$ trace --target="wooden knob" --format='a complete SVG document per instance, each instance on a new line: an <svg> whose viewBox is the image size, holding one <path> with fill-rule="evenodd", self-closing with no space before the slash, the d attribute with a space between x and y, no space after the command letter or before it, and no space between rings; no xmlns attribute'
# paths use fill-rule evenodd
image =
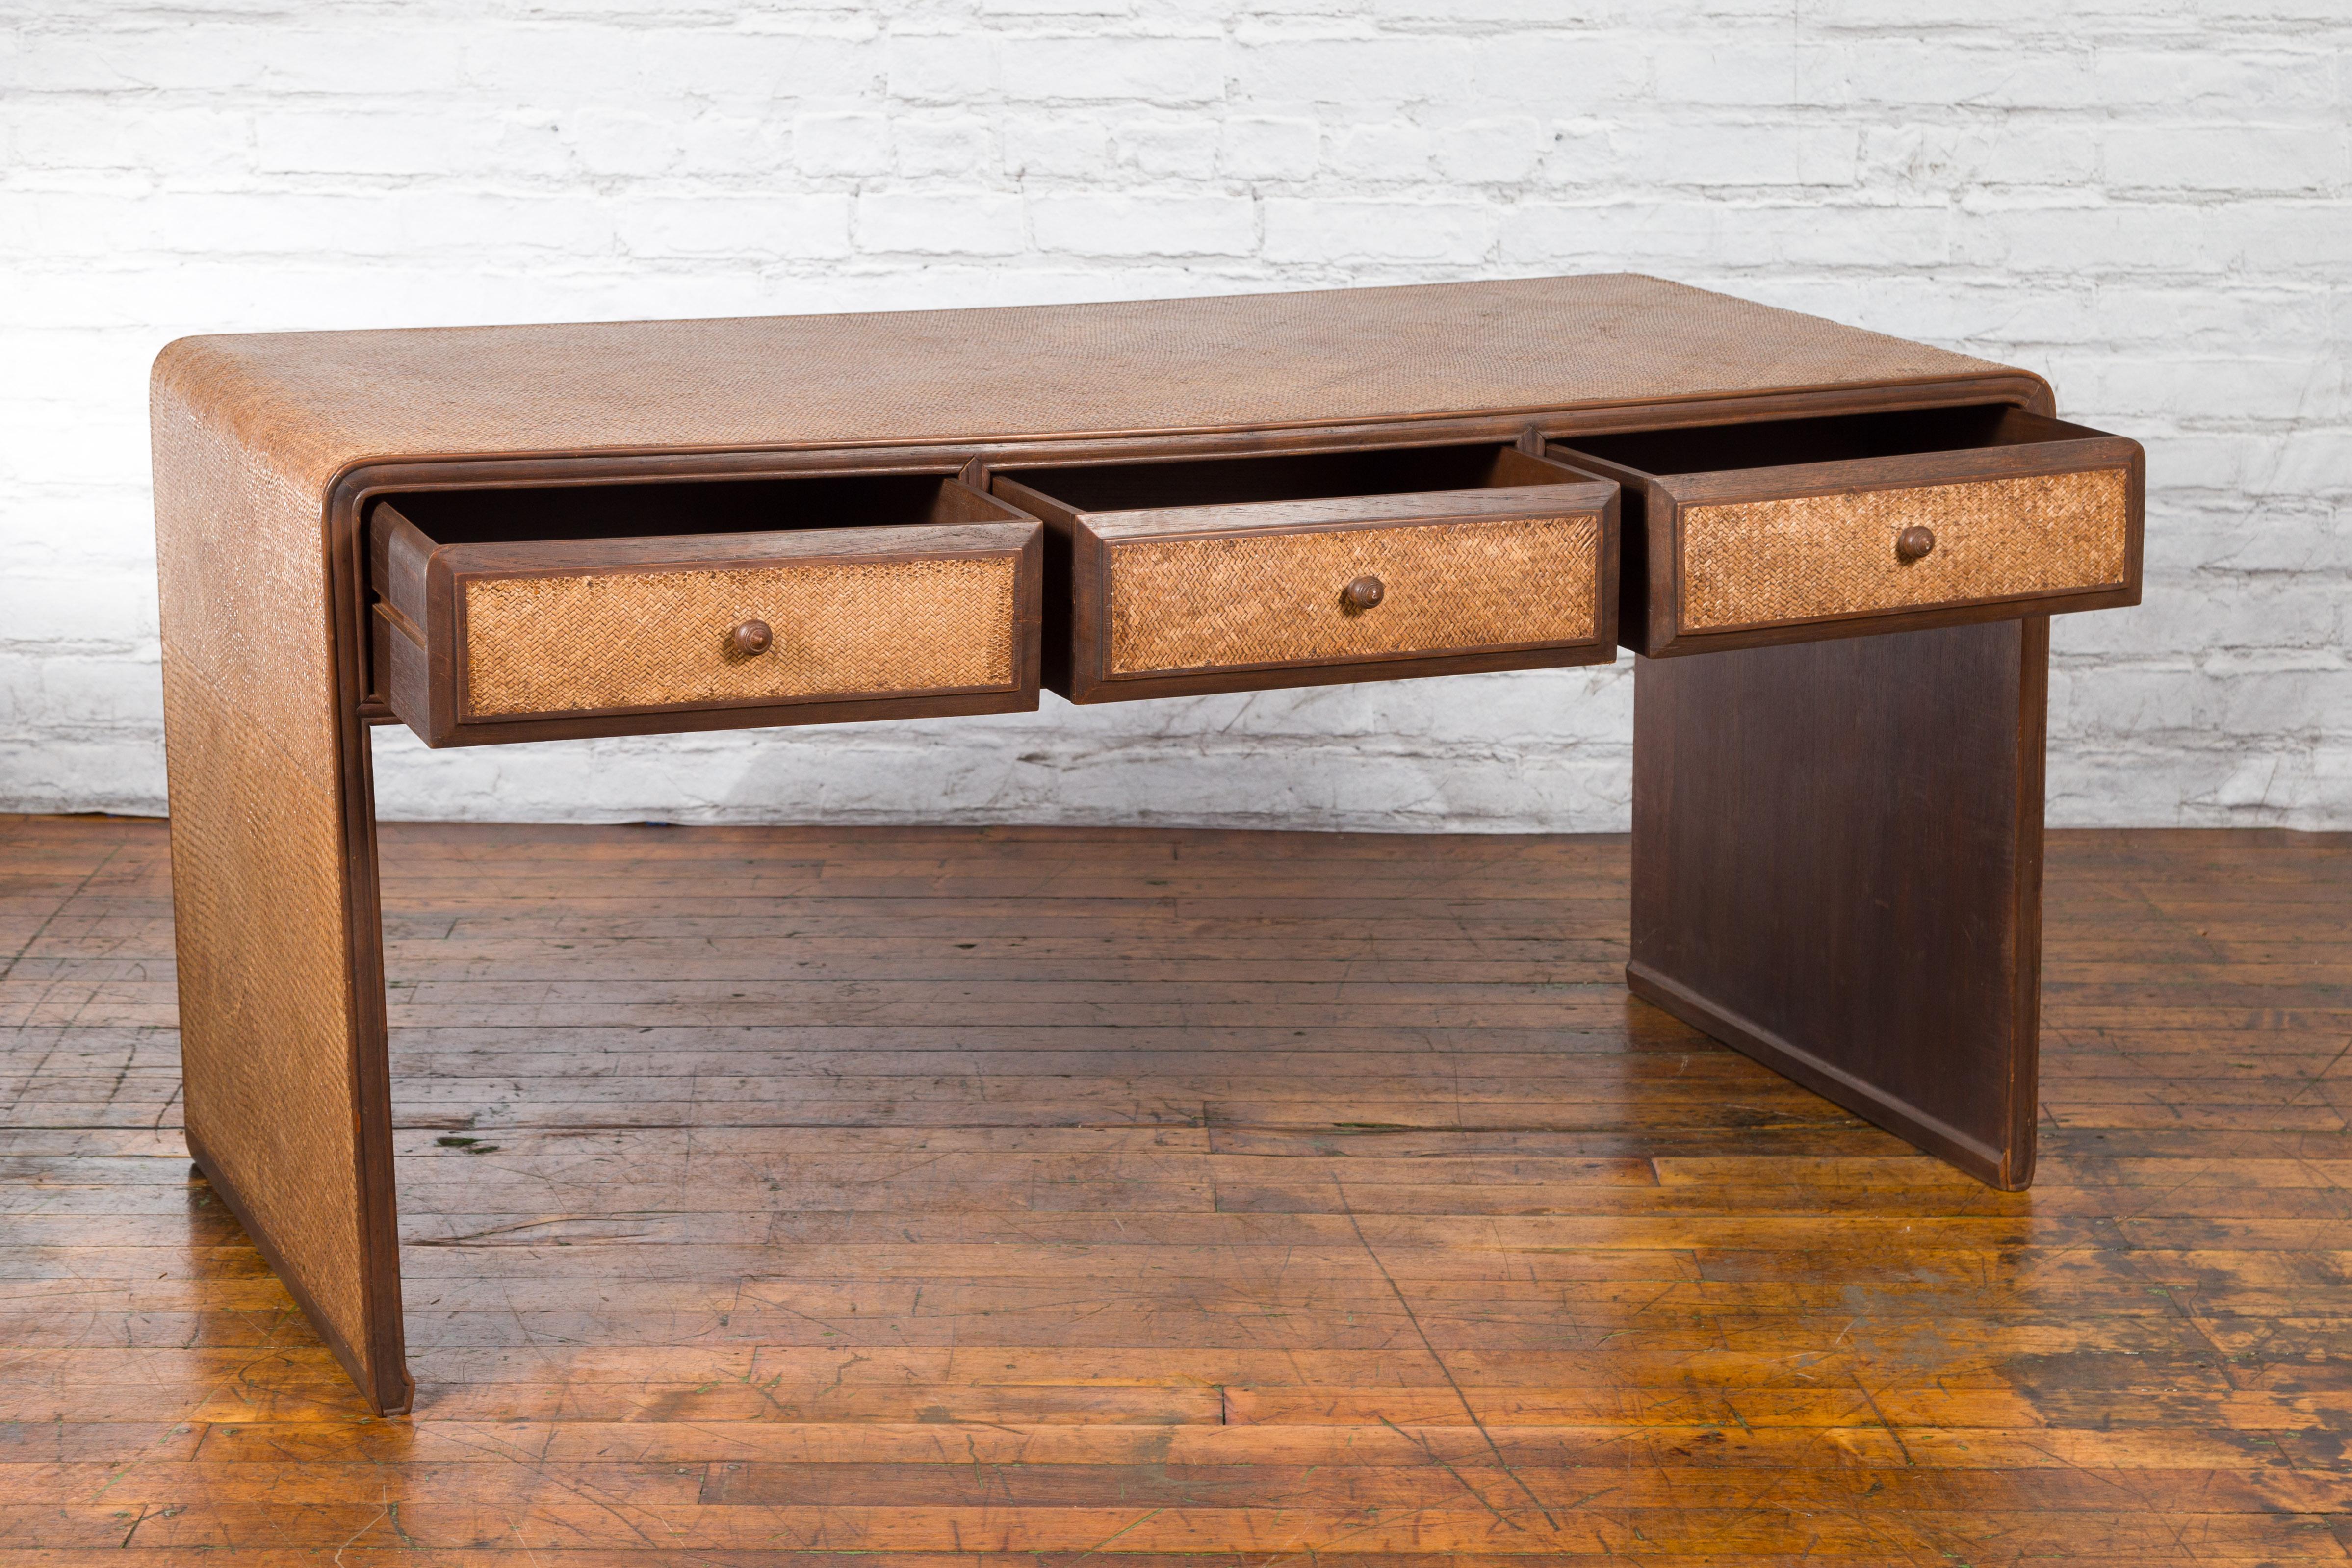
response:
<svg viewBox="0 0 2352 1568"><path fill-rule="evenodd" d="M1902 530L1895 542L1895 550L1899 559L1912 561L1924 558L1933 550L1936 541L1932 529L1923 526L1914 526Z"/></svg>
<svg viewBox="0 0 2352 1568"><path fill-rule="evenodd" d="M763 653L772 645L773 639L772 629L764 622L754 619L746 621L734 627L729 637L730 648L743 656L754 656Z"/></svg>
<svg viewBox="0 0 2352 1568"><path fill-rule="evenodd" d="M1377 576L1368 574L1360 577L1348 583L1341 594L1344 607L1353 611L1368 610L1380 604L1385 596L1384 585Z"/></svg>

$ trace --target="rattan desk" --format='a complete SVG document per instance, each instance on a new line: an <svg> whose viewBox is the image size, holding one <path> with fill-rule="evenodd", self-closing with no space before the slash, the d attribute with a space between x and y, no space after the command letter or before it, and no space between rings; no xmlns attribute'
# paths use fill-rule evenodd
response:
<svg viewBox="0 0 2352 1568"><path fill-rule="evenodd" d="M2047 616L2137 602L2144 466L2135 444L2054 420L2048 386L2030 373L1657 280L1617 276L1092 306L731 320L198 338L170 345L154 366L152 410L186 1122L192 1155L377 1406L407 1407L368 726L404 721L435 746L1034 708L1042 685L1079 702L1595 663L1637 653L1632 987L1636 993L1994 1185L2023 1186L2032 1166Z"/></svg>

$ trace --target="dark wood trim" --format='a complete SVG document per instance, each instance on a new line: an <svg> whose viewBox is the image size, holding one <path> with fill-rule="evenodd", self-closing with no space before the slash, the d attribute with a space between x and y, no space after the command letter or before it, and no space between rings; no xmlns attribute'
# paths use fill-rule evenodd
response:
<svg viewBox="0 0 2352 1568"><path fill-rule="evenodd" d="M367 1251L370 1299L379 1303L371 1312L371 1360L376 1370L375 1401L387 1412L407 1410L414 1397L414 1384L405 1364L390 1075L378 859L374 848L372 741L364 727L352 726L360 750L352 769L361 782L370 853L353 862L352 903L365 925L352 946L357 963L352 983L359 1025L353 1030L354 1102Z"/></svg>
<svg viewBox="0 0 2352 1568"><path fill-rule="evenodd" d="M2042 883L2045 860L2046 750L2050 622L2047 616L2032 616L2021 622L2020 681L2017 711L2017 777L2011 957L2013 967L2008 982L2013 1007L2007 1092L2011 1123L2002 1164L1990 1184L2007 1190L2024 1189L2032 1180L2038 1154L2041 971L2042 937Z"/></svg>
<svg viewBox="0 0 2352 1568"><path fill-rule="evenodd" d="M469 744L468 733L483 726L543 726L561 723L578 727L571 737L583 738L603 734L602 723L646 716L675 718L708 712L716 722L709 727L741 727L740 715L756 711L772 721L759 727L789 727L846 721L838 716L854 708L862 719L940 716L966 711L950 699L1000 696L1028 699L1012 707L989 706L980 712L1034 711L1034 693L1024 693L1016 682L1025 660L1020 648L1013 652L1014 678L1007 683L960 687L930 687L910 692L881 691L847 692L785 702L765 697L696 699L674 704L586 707L463 717L455 732L428 740L436 748ZM936 701L946 705L919 713L901 710L901 706Z"/></svg>
<svg viewBox="0 0 2352 1568"><path fill-rule="evenodd" d="M2143 600L2147 470L2145 449L2137 443L2132 443L2133 450L2126 466L2127 481L2126 505L2128 517L2125 580L2128 597L2118 601L2119 606L2137 605Z"/></svg>
<svg viewBox="0 0 2352 1568"><path fill-rule="evenodd" d="M1833 616L1773 622L1678 638L1663 649L1642 656L1663 659L1804 643L1822 642L2032 618L2136 605L2141 599L2137 586L1979 599L1898 612L1858 612Z"/></svg>
<svg viewBox="0 0 2352 1568"><path fill-rule="evenodd" d="M2045 445L1986 447L1931 454L1796 465L1767 469L1667 476L1658 482L1684 507L1822 497L1858 492L1916 488L2009 478L2128 468L2138 444L2116 437L2097 441L2054 442Z"/></svg>
<svg viewBox="0 0 2352 1568"><path fill-rule="evenodd" d="M970 716L1036 711L1038 704L1034 689L878 697L856 697L819 702L733 706L705 704L678 709L609 710L541 718L467 721L429 744L438 750L514 743L758 728L779 728L900 718Z"/></svg>
<svg viewBox="0 0 2352 1568"><path fill-rule="evenodd" d="M1609 659L1595 659L1593 663L1612 663L1621 640L1620 618L1622 596L1624 520L1622 486L1610 490L1602 503L1599 559L1594 588L1593 640L1598 648L1609 651Z"/></svg>
<svg viewBox="0 0 2352 1568"><path fill-rule="evenodd" d="M2137 443L2115 440L2054 443L2045 446L1983 448L1938 454L1790 465L1780 468L1664 476L1657 481L1680 507L1740 504L1885 490L1899 490L2070 473L2127 470L2138 451Z"/></svg>
<svg viewBox="0 0 2352 1568"><path fill-rule="evenodd" d="M1604 664L1614 662L1620 652L1612 643L1528 645L1516 649L1374 656L1344 662L1222 668L1207 671L1124 676L1101 681L1069 699L1076 706L1151 698L1426 678L1448 675Z"/></svg>
<svg viewBox="0 0 2352 1568"><path fill-rule="evenodd" d="M1013 711L1034 711L1039 706L1043 628L1045 611L1044 571L1047 531L1041 521L1030 519L1016 573L1014 617L1016 646L1016 684L1014 689L1026 706Z"/></svg>
<svg viewBox="0 0 2352 1568"><path fill-rule="evenodd" d="M356 508L339 519L331 490L321 529L322 564L337 689L332 720L340 794L348 990L346 1030L362 1240L362 1293L368 1322L364 1353L338 1340L313 1302L299 1295L307 1315L351 1371L362 1394L379 1415L405 1413L414 1402L415 1385L406 1367L397 1219L379 869L370 737L356 699L368 689L370 642L383 620L369 613L366 550ZM247 1222L282 1281L294 1280L258 1231Z"/></svg>
<svg viewBox="0 0 2352 1568"><path fill-rule="evenodd" d="M493 543L464 543L438 547L434 555L457 580L557 578L587 575L655 576L680 572L746 569L782 564L859 563L875 560L939 560L1016 554L1037 524L1025 517L997 522L940 526L853 527L786 532Z"/></svg>
<svg viewBox="0 0 2352 1568"><path fill-rule="evenodd" d="M1090 531L1109 545L1144 538L1208 538L1307 533L1339 533L1395 528L1556 517L1600 517L1615 496L1614 485L1580 479L1573 482L1472 491L1446 491L1213 506L1161 507L1114 512L1074 513Z"/></svg>
<svg viewBox="0 0 2352 1568"><path fill-rule="evenodd" d="M448 658L436 648L430 567L436 543L387 499L373 507L365 533L368 578L377 616L386 624L404 633L404 643L394 642L376 628L369 644L375 660L370 675L372 694L394 716L409 716L414 728L430 743L431 731L448 721L433 711Z"/></svg>
<svg viewBox="0 0 2352 1568"><path fill-rule="evenodd" d="M1042 686L1069 699L1078 649L1097 635L1093 607L1076 591L1074 559L1079 529L1076 513L1051 496L1002 475L992 475L979 457L972 460L980 483L987 486L991 495L1039 519L1042 526L1042 610L1039 674Z"/></svg>
<svg viewBox="0 0 2352 1568"><path fill-rule="evenodd" d="M1674 641L1675 613L1682 593L1680 552L1676 543L1679 521L1673 499L1656 478L1641 471L1589 455L1558 442L1547 444L1547 455L1570 471L1618 484L1620 513L1620 570L1617 620L1619 640L1629 651L1655 657Z"/></svg>
<svg viewBox="0 0 2352 1568"><path fill-rule="evenodd" d="M394 631L405 639L421 652L426 647L426 641L423 631L389 600L378 600L373 606L375 612Z"/></svg>

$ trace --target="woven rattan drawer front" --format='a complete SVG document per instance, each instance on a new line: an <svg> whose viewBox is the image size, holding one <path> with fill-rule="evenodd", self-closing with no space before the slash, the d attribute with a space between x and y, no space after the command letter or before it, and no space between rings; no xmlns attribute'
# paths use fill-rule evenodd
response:
<svg viewBox="0 0 2352 1568"><path fill-rule="evenodd" d="M1453 447L1340 449L1177 464L1032 470L993 476L994 489L1049 525L1049 573L1068 572L1068 620L1047 629L1045 681L1078 703L1604 662L1615 656L1617 487L1507 446L1472 444Z"/></svg>
<svg viewBox="0 0 2352 1568"><path fill-rule="evenodd" d="M1008 520L754 533L440 544L395 509L381 507L373 524L378 626L374 644L389 706L433 745L1034 708L1043 532L1038 523L961 487L943 507Z"/></svg>
<svg viewBox="0 0 2352 1568"><path fill-rule="evenodd" d="M1587 642L1595 634L1601 519L1588 514L1360 527L1343 529L1128 539L1108 544L1109 677L1342 661ZM1342 595L1346 585L1369 574L1382 582L1382 601L1370 609L1352 608Z"/></svg>
<svg viewBox="0 0 2352 1568"><path fill-rule="evenodd" d="M2128 570L2130 475L2119 466L2088 471L1685 507L1682 514L1680 622L1685 631L1703 632L1986 600L2002 600L2123 585ZM1906 559L1895 542L1914 527L1930 528L1935 542L1929 554Z"/></svg>
<svg viewBox="0 0 2352 1568"><path fill-rule="evenodd" d="M1591 438L1549 448L1559 462L1622 484L1626 514L1625 606L1619 632L1628 647L1652 656L2133 603L2138 599L2145 459L2137 443L2010 408L1970 406Z"/></svg>
<svg viewBox="0 0 2352 1568"><path fill-rule="evenodd" d="M1013 688L1019 670L1016 622L1017 555L1003 553L962 558L814 561L803 564L546 576L474 577L464 580L461 642L466 718L515 717L602 710ZM755 621L772 628L772 643L754 654L730 642L736 627Z"/></svg>

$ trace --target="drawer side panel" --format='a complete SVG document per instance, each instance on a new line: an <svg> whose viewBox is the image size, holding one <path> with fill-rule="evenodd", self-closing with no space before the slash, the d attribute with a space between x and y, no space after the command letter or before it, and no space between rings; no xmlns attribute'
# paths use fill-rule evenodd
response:
<svg viewBox="0 0 2352 1568"><path fill-rule="evenodd" d="M1108 547L1110 619L1108 674L1113 677L1166 671L1335 661L1458 650L1580 642L1595 636L1600 520L1587 515L1298 532L1129 540ZM1349 612L1339 597L1347 582L1367 573L1381 579L1386 597L1370 611Z"/></svg>
<svg viewBox="0 0 2352 1568"><path fill-rule="evenodd" d="M2129 471L2114 468L1725 504L1686 505L1680 514L1684 574L1680 622L1684 631L1715 630L1954 602L2081 590L2126 581L2129 533ZM1933 529L1936 548L1916 562L1896 558L1895 537L1915 525Z"/></svg>
<svg viewBox="0 0 2352 1568"><path fill-rule="evenodd" d="M775 567L473 579L463 582L466 700L468 718L879 694L1013 688L1018 681L1016 620L1017 557L1006 556L875 562L826 561ZM732 628L751 618L767 622L776 641L763 654L742 656L728 645Z"/></svg>

